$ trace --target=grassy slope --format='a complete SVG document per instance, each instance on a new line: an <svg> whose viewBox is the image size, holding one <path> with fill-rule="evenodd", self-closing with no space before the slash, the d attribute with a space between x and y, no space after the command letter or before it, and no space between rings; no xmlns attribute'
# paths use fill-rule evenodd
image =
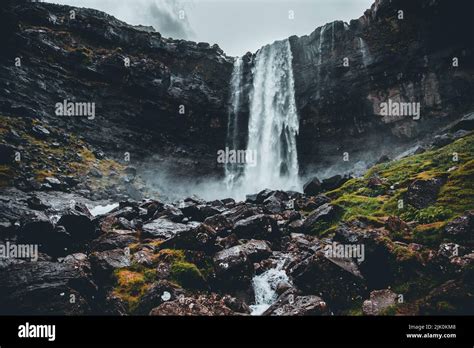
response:
<svg viewBox="0 0 474 348"><path fill-rule="evenodd" d="M471 134L444 147L404 158L400 160L377 165L370 169L363 177L350 180L341 187L326 194L332 199L332 203L341 206L345 212L330 226L314 231L319 234L328 234L341 222L361 217L372 219L382 220L389 216L397 216L415 226L412 237L413 241L424 242L431 244L441 241L439 231L451 220L474 208L474 134ZM449 179L441 189L436 203L426 208L419 210L404 202L403 208L399 208L398 203L406 191L410 183L417 179L424 180L445 175ZM380 177L384 181L382 185L375 187L368 187L369 179L375 175ZM458 161L454 158L456 153Z"/></svg>

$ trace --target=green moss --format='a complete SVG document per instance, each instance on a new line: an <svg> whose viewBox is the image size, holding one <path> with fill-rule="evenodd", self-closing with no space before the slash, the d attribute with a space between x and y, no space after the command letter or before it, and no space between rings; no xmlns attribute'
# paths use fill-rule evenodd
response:
<svg viewBox="0 0 474 348"><path fill-rule="evenodd" d="M149 286L146 278L144 274L128 269L119 269L114 271L114 275L116 282L113 292L114 295L119 298L127 304L129 313L133 312L138 304L141 296L145 293Z"/></svg>
<svg viewBox="0 0 474 348"><path fill-rule="evenodd" d="M370 217L375 215L380 209L384 202L385 197L371 197L363 196L355 194L346 194L337 199L332 203L339 205L344 209L344 213L342 217L343 221L347 221L357 216L366 216Z"/></svg>
<svg viewBox="0 0 474 348"><path fill-rule="evenodd" d="M397 313L397 305L391 305L380 312L380 315L385 316L395 316Z"/></svg>
<svg viewBox="0 0 474 348"><path fill-rule="evenodd" d="M180 285L184 288L193 289L202 289L205 283L204 278L200 271L196 266L196 265L188 262L178 261L172 264L170 273L171 279Z"/></svg>
<svg viewBox="0 0 474 348"><path fill-rule="evenodd" d="M391 235L397 239L412 241L434 246L441 241L441 226L470 210L474 209L474 144L474 133L444 147L404 158L400 160L377 165L373 167L361 178L351 179L339 188L327 193L334 203L345 209L339 221L348 221L358 218L380 218L390 216L397 216L408 222L415 222L414 235ZM399 208L399 201L403 200L409 184L416 180L425 180L442 176L447 176L447 182L440 190L437 201L432 205L423 209L416 209L405 202L404 206ZM336 220L329 223L323 223L315 229L318 234L328 233L337 224ZM379 176L385 183L379 187L373 188L368 187L369 179L375 175ZM428 229L419 228L415 225L432 225Z"/></svg>

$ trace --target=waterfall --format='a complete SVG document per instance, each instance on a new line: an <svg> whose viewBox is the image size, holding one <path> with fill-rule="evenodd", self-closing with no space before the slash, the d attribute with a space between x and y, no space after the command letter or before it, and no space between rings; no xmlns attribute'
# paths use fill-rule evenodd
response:
<svg viewBox="0 0 474 348"><path fill-rule="evenodd" d="M231 79L231 91L232 91L228 116L227 135L227 147L232 150L240 150L239 135L239 116L242 99L242 89L243 85L242 81L243 77L243 62L242 58L237 58L234 63L233 71ZM226 186L229 190L235 185L241 173L241 169L237 163L227 161L225 165L225 180Z"/></svg>
<svg viewBox="0 0 474 348"><path fill-rule="evenodd" d="M286 259L282 257L278 262L275 268L272 268L259 275L255 276L253 279L253 287L255 295L255 304L250 306L252 315L261 315L278 299L278 295L276 291L279 284L284 283L291 284L288 276L283 269Z"/></svg>
<svg viewBox="0 0 474 348"><path fill-rule="evenodd" d="M299 122L295 100L294 83L292 64L293 59L289 40L283 40L264 47L257 53L253 70L253 86L250 98L250 108L247 151L256 153L257 162L252 165L246 164L242 180L242 190L248 193L254 193L266 188L288 190L298 188L299 182L298 175L299 171L297 155L296 136L299 131Z"/></svg>
<svg viewBox="0 0 474 348"><path fill-rule="evenodd" d="M362 59L364 66L368 66L372 62L372 58L369 51L368 47L365 41L360 37L358 38L359 42L359 47L362 57Z"/></svg>

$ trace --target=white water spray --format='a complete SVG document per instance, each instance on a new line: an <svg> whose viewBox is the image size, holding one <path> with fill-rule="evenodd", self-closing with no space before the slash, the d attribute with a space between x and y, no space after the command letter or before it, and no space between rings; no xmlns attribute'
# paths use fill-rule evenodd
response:
<svg viewBox="0 0 474 348"><path fill-rule="evenodd" d="M234 67L231 79L231 89L232 93L230 102L230 106L227 130L227 146L232 150L240 150L239 137L239 120L240 108L242 101L243 75L243 59L238 57L234 63ZM227 162L225 166L225 173L226 177L225 181L227 189L232 189L235 185L241 171L237 163L231 163Z"/></svg>
<svg viewBox="0 0 474 348"><path fill-rule="evenodd" d="M261 274L254 277L253 280L253 285L255 296L255 305L250 306L252 315L262 315L271 305L277 301L278 295L276 291L279 284L284 283L291 284L288 276L283 269L286 259L282 258L277 264L275 268L272 268Z"/></svg>
<svg viewBox="0 0 474 348"><path fill-rule="evenodd" d="M237 199L245 198L245 194L255 193L265 189L295 190L299 189L299 171L296 142L296 137L299 131L299 122L296 105L292 64L293 58L289 40L283 40L264 47L257 53L252 73L253 77L253 84L250 96L247 152L256 153L257 159L255 163L235 166L226 165L226 180L227 188L232 190ZM237 135L243 130L238 129L238 118L242 89L242 62L238 60L235 64L231 84L232 92L231 109L229 123L228 143L234 148L238 147Z"/></svg>
<svg viewBox="0 0 474 348"><path fill-rule="evenodd" d="M365 41L360 37L358 39L359 43L359 47L362 57L362 59L364 66L368 66L372 62L372 58L368 47Z"/></svg>

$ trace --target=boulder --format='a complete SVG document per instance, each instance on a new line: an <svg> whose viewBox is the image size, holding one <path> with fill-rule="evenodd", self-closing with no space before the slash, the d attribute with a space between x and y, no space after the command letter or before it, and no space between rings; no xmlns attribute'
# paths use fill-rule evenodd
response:
<svg viewBox="0 0 474 348"><path fill-rule="evenodd" d="M178 222L176 223L182 222L183 218L184 220L184 215L181 210L172 205L168 204L164 205L163 210L157 210L153 216L153 219L164 218L173 222Z"/></svg>
<svg viewBox="0 0 474 348"><path fill-rule="evenodd" d="M96 251L103 251L117 249L123 249L127 247L131 244L138 242L138 238L132 234L134 233L130 231L113 231L115 232L104 233L100 237L96 239L91 242L91 250Z"/></svg>
<svg viewBox="0 0 474 348"><path fill-rule="evenodd" d="M70 209L63 213L57 224L64 227L74 242L83 242L91 240L98 236L92 217L88 211L84 211L83 209L76 205L75 209Z"/></svg>
<svg viewBox="0 0 474 348"><path fill-rule="evenodd" d="M280 235L280 231L275 220L271 216L260 214L239 221L235 224L232 232L236 234L239 239L262 239L272 241L278 239Z"/></svg>
<svg viewBox="0 0 474 348"><path fill-rule="evenodd" d="M315 196L322 192L323 190L321 186L321 183L318 178L315 177L313 178L304 184L303 189L304 193L308 196Z"/></svg>
<svg viewBox="0 0 474 348"><path fill-rule="evenodd" d="M435 203L437 199L439 191L446 181L446 178L434 178L426 180L416 180L409 185L407 191L405 195L406 202L418 209L422 209L427 207Z"/></svg>
<svg viewBox="0 0 474 348"><path fill-rule="evenodd" d="M330 204L331 203L326 203L321 206L311 213L305 220L303 224L303 230L308 233L309 233L316 227L321 223L329 223L333 221L342 213L342 209L338 206Z"/></svg>
<svg viewBox="0 0 474 348"><path fill-rule="evenodd" d="M109 250L98 252L94 252L89 256L89 260L95 277L98 281L101 284L108 281L114 270L131 266L130 255L123 249L115 249L113 250Z"/></svg>
<svg viewBox="0 0 474 348"><path fill-rule="evenodd" d="M156 239L168 239L183 231L188 231L194 229L201 224L194 222L186 224L178 223L170 221L164 218L159 218L148 223L143 225L142 229L142 233L143 237L151 238Z"/></svg>
<svg viewBox="0 0 474 348"><path fill-rule="evenodd" d="M474 211L469 211L464 215L453 220L445 226L445 234L447 235L456 241L465 245L469 247L474 247Z"/></svg>
<svg viewBox="0 0 474 348"><path fill-rule="evenodd" d="M381 315L383 311L397 303L397 294L392 291L388 289L382 290L375 290L370 293L370 298L364 301L362 309L364 315L370 315L374 316Z"/></svg>
<svg viewBox="0 0 474 348"><path fill-rule="evenodd" d="M154 308L158 307L163 303L171 301L175 301L179 297L185 293L184 290L175 284L165 280L160 280L152 284L140 298L139 302L134 313L140 315L147 315Z"/></svg>
<svg viewBox="0 0 474 348"><path fill-rule="evenodd" d="M216 250L215 243L217 235L215 230L205 224L199 224L198 226L190 229L186 229L178 231L171 237L164 241L160 246L160 248L169 249L202 250L210 254Z"/></svg>
<svg viewBox="0 0 474 348"><path fill-rule="evenodd" d="M305 295L307 296L296 295L292 289L291 289L279 296L278 300L265 311L262 315L265 316L313 316L330 315L330 312L326 303L319 296L313 295Z"/></svg>
<svg viewBox="0 0 474 348"><path fill-rule="evenodd" d="M230 231L233 227L233 223L223 215L219 214L218 214L211 217L206 218L204 222L207 225L214 229L218 235L223 235L227 232Z"/></svg>
<svg viewBox="0 0 474 348"><path fill-rule="evenodd" d="M250 259L244 249L238 246L227 249L217 252L213 259L214 267L219 288L232 290L250 287L250 284L255 271L254 270L253 262Z"/></svg>
<svg viewBox="0 0 474 348"><path fill-rule="evenodd" d="M89 272L77 262L60 263L42 261L38 262L28 262L13 264L5 268L0 268L0 315L84 315L92 313L93 297L97 295L97 288ZM75 303L70 302L71 296L75 296Z"/></svg>
<svg viewBox="0 0 474 348"><path fill-rule="evenodd" d="M233 312L226 304L224 300L219 295L213 294L207 295L199 295L192 297L181 296L176 300L163 303L149 312L150 316L175 316L179 317L186 316L225 316L236 315L237 313Z"/></svg>
<svg viewBox="0 0 474 348"><path fill-rule="evenodd" d="M360 300L366 296L367 289L363 278L356 264L351 259L339 259L329 258L322 252L317 252L316 254L304 260L293 268L290 272L295 285L306 294L319 294L329 305L331 309L335 310L346 309L353 305L354 301Z"/></svg>

